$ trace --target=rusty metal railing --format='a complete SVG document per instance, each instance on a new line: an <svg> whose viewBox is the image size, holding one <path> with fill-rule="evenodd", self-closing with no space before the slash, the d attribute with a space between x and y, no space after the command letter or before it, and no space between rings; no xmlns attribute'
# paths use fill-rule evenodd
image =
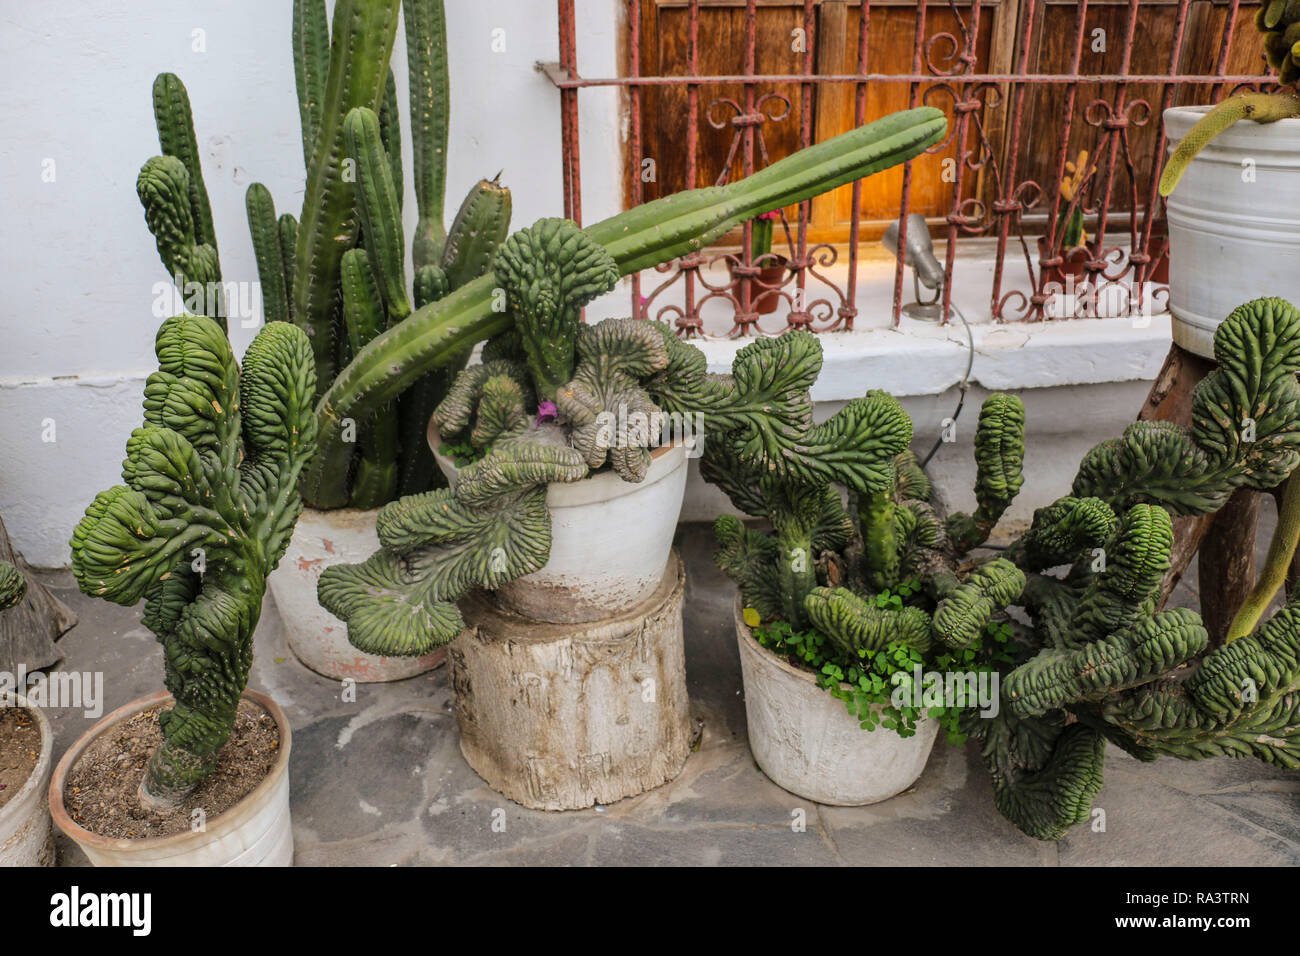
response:
<svg viewBox="0 0 1300 956"><path fill-rule="evenodd" d="M1068 316L1093 317L1117 289L1131 308L1159 308L1167 243L1161 228L1156 178L1167 145L1160 118L1181 86L1218 94L1274 82L1266 76L1228 74L1229 53L1244 8L1258 8L1248 0L1127 0L1117 72L1102 74L1080 73L1092 10L1118 6L1113 0L1078 0L1062 72L1030 72L1030 58L1055 0L917 0L909 72L873 73L869 53L873 9L900 6L899 0L850 0L857 17L856 73L818 73L814 56L818 0L801 0L805 39L800 72L768 75L757 71L759 0L731 0L744 8L743 73L702 76L700 11L714 0L679 0L686 7L685 74L645 76L641 71L641 0L626 0L626 76L591 78L578 75L574 0L557 0L560 60L540 66L561 94L564 215L581 223L581 169L578 128L579 90L611 86L625 91L629 123L627 142L628 199L633 206L643 201L644 92L654 87L677 86L685 89L684 137L687 184L696 184L701 121L718 130L732 127L731 141L716 181L726 182L738 157L743 176L771 162L763 128L790 119L792 99L772 86L799 85L799 146L813 144L813 99L816 88L836 84L854 87L853 124L866 123L867 95L873 84L906 84L909 105L941 105L950 117L949 137L927 152L953 151L950 208L933 222L946 242L941 315L950 316L954 275L968 238L986 236L995 245L990 310L994 321L1049 319L1064 281L1070 290ZM851 330L857 315L862 229L862 181L853 184L847 243L809 242L811 202L801 203L792 223L782 210L780 234L790 255L751 256L752 223L744 224L739 250L706 250L658 267L663 278L646 291L639 275L632 276L632 314L671 321L683 337L703 334L702 306L719 299L734 313L729 335L774 334L790 329ZM1078 188L1068 200L1023 173L1026 135L1034 123L1050 123L1059 131L1054 184L1066 176L1071 139L1081 123L1094 130ZM1001 2L1018 2L1010 71L978 72L981 20ZM1140 13L1151 6L1175 7L1171 35L1154 39L1168 55L1161 73L1131 72ZM1203 3L1222 15L1216 61L1201 73L1182 70L1190 12ZM898 324L906 281L903 256L917 173L914 160L905 165L898 199L899 245L893 276L892 318ZM1087 246L1063 251L1064 227L1078 206L1095 232ZM1034 92L1054 88L1063 91L1063 109L1048 116L1030 108ZM760 304L771 306L774 297L789 307L781 327L762 329ZM701 108L701 87L724 83L742 86L741 97L718 96ZM1156 123L1148 157L1135 156L1132 131ZM936 7L957 21L954 29L926 29ZM1008 276L1008 262L1023 257L1025 286L1017 287ZM991 130L989 117L998 110L1007 127L1004 137ZM1159 109L1134 88L1159 86ZM1080 87L1087 85L1106 91L1081 104ZM847 259L841 285L830 272L842 255ZM706 275L720 262L728 266L725 282ZM776 278L762 269L789 258ZM680 283L678 301L664 304Z"/></svg>

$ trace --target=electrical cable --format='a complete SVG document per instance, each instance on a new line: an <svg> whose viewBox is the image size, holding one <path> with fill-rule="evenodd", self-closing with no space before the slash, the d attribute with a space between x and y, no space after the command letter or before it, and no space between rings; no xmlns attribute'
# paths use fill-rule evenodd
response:
<svg viewBox="0 0 1300 956"><path fill-rule="evenodd" d="M966 394L969 388L969 380L973 367L974 352L973 335L970 326L960 308L954 304L950 304L950 308L958 315L966 331L968 340L968 358L966 370L958 385L959 391L959 399L955 410L950 420L954 427L963 409ZM922 469L926 467L943 443L943 429L935 444L920 464Z"/></svg>

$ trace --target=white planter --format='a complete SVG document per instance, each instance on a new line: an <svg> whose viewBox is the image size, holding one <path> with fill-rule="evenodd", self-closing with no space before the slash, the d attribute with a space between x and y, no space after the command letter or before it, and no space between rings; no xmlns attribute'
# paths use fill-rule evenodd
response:
<svg viewBox="0 0 1300 956"><path fill-rule="evenodd" d="M1215 138L1191 163L1167 203L1170 250L1169 307L1173 317L1173 339L1180 347L1212 359L1214 329L1239 305L1262 296L1278 296L1300 305L1300 142L1300 119L1285 119L1268 125L1243 120ZM1170 108L1163 114L1171 150L1210 107L1196 106Z"/></svg>
<svg viewBox="0 0 1300 956"><path fill-rule="evenodd" d="M300 661L315 672L336 679L350 678L358 682L379 682L399 680L425 673L445 660L444 648L418 658L387 657L360 652L348 642L346 625L318 603L316 586L325 567L341 563L360 563L379 550L376 522L378 510L341 509L328 511L304 508L285 554L267 581L283 623L287 644Z"/></svg>
<svg viewBox="0 0 1300 956"><path fill-rule="evenodd" d="M242 695L262 707L276 720L280 742L279 753L270 773L247 797L214 818L208 819L204 832L187 832L165 837L132 840L110 838L87 831L71 820L62 800L67 774L94 739L138 713L171 702L171 695L164 691L137 700L110 713L84 734L60 760L48 788L50 810L57 827L80 846L94 866L291 866L293 862L293 842L289 798L289 763L292 731L284 714L268 696L247 689Z"/></svg>
<svg viewBox="0 0 1300 956"><path fill-rule="evenodd" d="M551 555L545 567L493 591L497 604L537 622L578 623L595 621L627 612L641 605L656 592L664 575L684 495L687 473L686 449L681 443L657 448L643 482L627 483L610 470L572 483L552 483L547 490L547 503L552 525ZM428 439L440 467L454 488L458 471L453 461L439 453L440 436L431 422Z"/></svg>
<svg viewBox="0 0 1300 956"><path fill-rule="evenodd" d="M927 762L938 731L938 721L926 717L917 722L915 735L905 738L888 729L862 730L857 719L849 716L844 703L819 687L813 674L793 666L759 644L742 618L742 602L738 595L735 606L735 619L742 672L750 747L759 766L770 779L784 789L821 804L855 806L880 802L903 792L919 778Z"/></svg>
<svg viewBox="0 0 1300 956"><path fill-rule="evenodd" d="M55 862L51 837L51 819L46 797L52 766L53 732L48 720L39 708L29 705L21 695L6 693L1 695L0 706L23 708L32 715L40 731L41 747L36 765L21 789L0 811L0 867L49 866Z"/></svg>

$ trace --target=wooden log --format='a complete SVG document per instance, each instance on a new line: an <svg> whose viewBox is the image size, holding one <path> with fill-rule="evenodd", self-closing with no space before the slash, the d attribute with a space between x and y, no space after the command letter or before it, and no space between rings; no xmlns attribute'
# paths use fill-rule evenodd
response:
<svg viewBox="0 0 1300 956"><path fill-rule="evenodd" d="M674 551L658 591L637 609L600 621L572 624L536 623L496 606L479 593L460 602L467 628L449 648L449 665L464 758L490 786L527 808L553 810L577 809L608 803L650 790L676 777L690 751L689 701L686 688L682 622L684 567Z"/></svg>
<svg viewBox="0 0 1300 956"><path fill-rule="evenodd" d="M1202 620L1210 636L1212 646L1220 646L1226 638L1233 617L1253 587L1256 577L1256 533L1262 496L1260 492L1247 488L1238 488L1223 507L1216 514L1202 542L1198 557L1198 585Z"/></svg>
<svg viewBox="0 0 1300 956"><path fill-rule="evenodd" d="M24 575L27 581L26 595L20 604L0 614L0 670L15 675L21 666L28 672L50 667L63 658L54 641L77 623L76 615L32 575L30 567L13 548L3 522L0 517L0 559L15 565Z"/></svg>

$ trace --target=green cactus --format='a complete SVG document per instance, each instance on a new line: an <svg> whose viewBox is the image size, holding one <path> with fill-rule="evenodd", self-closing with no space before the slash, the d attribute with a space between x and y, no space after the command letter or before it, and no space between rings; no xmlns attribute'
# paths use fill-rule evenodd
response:
<svg viewBox="0 0 1300 956"><path fill-rule="evenodd" d="M947 123L938 109L922 108L895 114L799 152L737 183L680 193L633 209L583 230L587 238L607 253L621 276L699 249L744 220L774 208L783 207L913 158L942 138ZM496 290L507 285L493 269L420 308L365 347L334 381L319 405L320 448L302 485L306 499L316 507L340 507L348 502L346 474L353 447L343 439L343 419L366 421L422 376L463 360L472 345L513 328L513 315L495 310ZM757 420L762 410L737 408L728 413ZM779 430L754 438L756 446L783 433ZM671 396L665 389L659 405L668 412ZM443 264L454 244L449 238Z"/></svg>
<svg viewBox="0 0 1300 956"><path fill-rule="evenodd" d="M0 611L6 610L15 606L21 602L26 594L26 581L23 575L15 566L7 562L0 561Z"/></svg>
<svg viewBox="0 0 1300 956"><path fill-rule="evenodd" d="M1191 426L1132 426L1121 439L1104 442L1084 457L1071 496L1037 512L1031 529L1005 553L1029 574L1021 599L1034 625L1023 634L1022 658L1002 679L1003 710L995 719L970 721L970 732L982 742L999 809L1021 830L1040 839L1060 839L1073 824L1086 821L1102 782L1101 765L1107 740L1145 761L1165 754L1189 760L1218 755L1251 756L1292 769L1300 763L1300 593L1263 625L1258 624L1290 565L1300 525L1300 482L1288 484L1267 566L1230 626L1227 640L1215 646L1197 614L1184 609L1159 611L1158 602L1173 546L1171 514L1204 514L1219 508L1237 486L1267 489L1284 480L1296 465L1300 430L1300 311L1280 299L1259 299L1237 308L1215 332L1215 354L1220 366L1196 387ZM1074 566L1064 579L1037 573L1066 562Z"/></svg>
<svg viewBox="0 0 1300 956"><path fill-rule="evenodd" d="M165 741L150 760L141 796L149 804L173 804L211 773L217 752L229 738L252 660L252 641L268 576L281 559L301 508L296 481L314 446L314 369L310 346L302 331L287 323L268 324L249 346L241 372L222 329L209 318L181 314L162 323L155 343L159 367L145 382L144 423L128 440L122 483L97 495L71 537L73 574L82 592L128 606L145 599L144 622L163 645L165 682L177 703L158 717Z"/></svg>
<svg viewBox="0 0 1300 956"><path fill-rule="evenodd" d="M1241 120L1249 119L1261 124L1300 116L1300 97L1294 88L1300 80L1300 5L1288 0L1265 0L1257 13L1255 25L1263 36L1264 53L1270 66L1278 71L1278 79L1283 89L1267 93L1248 93L1232 96L1218 104L1196 123L1175 149L1166 164L1159 183L1160 194L1167 197L1172 193L1191 162L1215 137Z"/></svg>
<svg viewBox="0 0 1300 956"><path fill-rule="evenodd" d="M817 355L801 385L807 410L805 439L754 443L738 436L709 442L701 464L701 476L720 487L744 513L770 521L770 535L747 529L735 517L723 515L715 522L716 562L739 586L743 600L765 626L782 621L797 632L814 632L830 648L825 665L847 674L866 657L901 647L936 661L978 644L986 629L1019 596L1025 575L1005 558L982 563L963 576L958 573L957 557L984 541L1022 483L1024 408L1013 396L994 394L985 403L976 437L978 513L955 515L945 524L929 504L930 484L907 447L912 435L911 421L891 396L877 391L849 403L823 425L812 427L807 391L820 367L820 346L809 336ZM849 488L855 506L845 512L836 485ZM861 706L848 696L850 711L862 716ZM808 660L805 643L797 646L801 660ZM837 683L827 688L840 696Z"/></svg>

